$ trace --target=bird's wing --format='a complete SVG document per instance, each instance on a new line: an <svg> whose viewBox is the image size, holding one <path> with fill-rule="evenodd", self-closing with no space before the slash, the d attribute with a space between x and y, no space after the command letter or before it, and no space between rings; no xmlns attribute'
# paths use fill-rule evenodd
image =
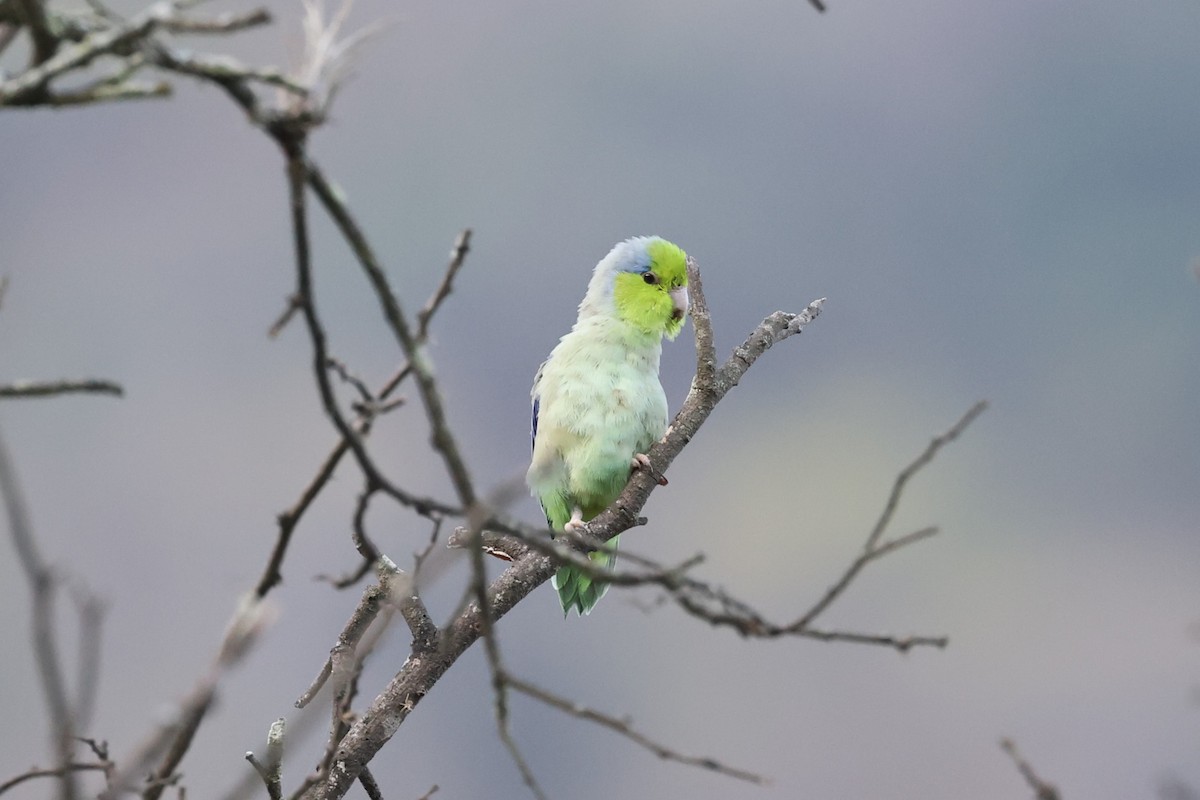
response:
<svg viewBox="0 0 1200 800"><path fill-rule="evenodd" d="M535 376L531 393L532 408L531 429L531 449L536 446L536 441L540 404L539 384L541 380L544 368L549 359L546 360L539 367Z"/></svg>

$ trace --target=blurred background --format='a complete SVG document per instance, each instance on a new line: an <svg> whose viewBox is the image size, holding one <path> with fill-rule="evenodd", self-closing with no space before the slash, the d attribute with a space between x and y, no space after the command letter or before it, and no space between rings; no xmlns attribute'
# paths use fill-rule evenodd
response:
<svg viewBox="0 0 1200 800"><path fill-rule="evenodd" d="M1165 797L1181 783L1200 791L1200 339L1200 10L1194 2L831 2L823 16L801 0L619 0L598 4L359 0L348 28L386 19L311 147L341 187L412 313L434 288L459 229L474 228L474 250L434 326L433 354L455 429L481 488L521 476L528 457L528 388L537 365L570 325L593 264L620 238L655 232L676 241L699 261L722 355L769 313L829 297L825 312L804 334L767 353L722 404L646 506L650 524L624 537L623 547L668 561L706 553L700 573L782 621L811 605L857 553L899 469L981 397L992 408L910 485L893 534L936 523L942 534L870 567L822 622L827 628L950 636L948 649L910 652L803 640L745 641L654 603L655 592L610 593L590 618L563 620L551 588L542 587L499 625L511 671L616 716L674 748L769 775L766 789L659 760L614 734L515 697L512 730L551 798L1018 798L1032 794L997 743L1007 735L1067 798ZM127 396L4 401L0 419L46 557L106 600L101 691L92 734L123 754L190 688L212 655L240 595L256 582L276 535L275 515L292 504L336 439L313 386L308 339L297 320L274 342L265 335L295 283L280 153L217 89L179 81L172 100L0 113L0 271L11 281L0 312L0 380L97 376L121 382ZM292 703L317 672L360 593L313 580L357 565L348 527L359 475L346 467L302 523L275 593L280 619L227 683L182 769L190 797L218 797L241 779L277 716L300 722ZM371 767L387 797L528 797L495 732L485 662L476 648L430 694ZM52 761L30 645L28 589L6 538L0 553L0 777ZM318 299L334 353L375 386L402 360L355 263L320 213L313 213ZM412 404L377 427L371 450L398 483L450 497L414 394ZM299 3L274 1L275 25L227 39L189 39L186 45L259 63L295 64L300 52ZM378 544L405 567L430 533L426 521L378 502L368 522ZM407 655L407 630L394 629L367 666L361 691L372 698ZM312 736L288 743L284 787L293 787L317 760L328 705L320 699ZM663 380L674 409L694 369L690 330L664 350ZM461 597L466 564L451 560L427 598L441 620ZM43 797L50 787L32 782L10 795ZM537 522L533 501L512 510Z"/></svg>

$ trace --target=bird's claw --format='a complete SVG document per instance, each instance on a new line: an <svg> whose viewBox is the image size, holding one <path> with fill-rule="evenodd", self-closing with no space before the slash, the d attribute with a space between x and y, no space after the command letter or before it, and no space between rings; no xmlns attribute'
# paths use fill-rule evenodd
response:
<svg viewBox="0 0 1200 800"><path fill-rule="evenodd" d="M668 481L665 476L655 471L648 456L643 453L636 453L631 460L633 469L646 469L655 479L659 486L664 486L668 485Z"/></svg>
<svg viewBox="0 0 1200 800"><path fill-rule="evenodd" d="M572 512L572 516L570 520L564 524L563 531L569 534L573 534L581 530L586 524L582 517L582 509L578 508L574 508Z"/></svg>

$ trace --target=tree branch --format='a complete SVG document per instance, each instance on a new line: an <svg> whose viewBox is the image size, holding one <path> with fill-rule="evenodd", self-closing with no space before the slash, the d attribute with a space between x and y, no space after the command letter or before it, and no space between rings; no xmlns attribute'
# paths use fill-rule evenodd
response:
<svg viewBox="0 0 1200 800"><path fill-rule="evenodd" d="M239 662L259 639L263 630L274 620L274 609L252 594L243 598L234 613L223 637L215 659L183 700L179 702L171 716L154 730L125 757L116 762L121 768L112 774L107 788L100 796L100 800L116 800L131 790L141 791L142 800L158 800L166 786L174 779L176 769L186 753L197 730L215 699L219 682L229 668ZM151 771L154 760L160 761Z"/></svg>
<svg viewBox="0 0 1200 800"><path fill-rule="evenodd" d="M352 727L342 741L329 776L322 786L313 788L304 795L332 800L344 796L363 768L400 727L417 704L465 650L479 638L486 625L480 605L474 602L453 620L442 633L442 646L436 656L409 660ZM661 474L695 434L722 397L735 385L742 374L772 345L802 331L821 311L822 299L811 304L800 314L777 312L764 320L715 373L712 382L694 380L691 391L664 438L650 449L649 458ZM488 590L490 619L498 620L552 574L556 567L554 560L535 551L525 554L491 584ZM588 524L587 533L603 542L638 523L639 512L658 483L648 470L637 470L614 505ZM692 290L703 305L703 293L698 283Z"/></svg>
<svg viewBox="0 0 1200 800"><path fill-rule="evenodd" d="M107 394L120 397L124 392L123 388L115 382L96 379L84 379L82 380L64 380L47 382L26 380L0 386L0 398L26 398L54 396L75 393Z"/></svg>
<svg viewBox="0 0 1200 800"><path fill-rule="evenodd" d="M704 757L686 756L652 740L635 730L627 720L614 717L586 707L516 677L508 676L507 681L512 688L568 714L606 727L629 739L662 759L710 770L737 779L760 785L768 783L767 779L755 773L727 766L715 759Z"/></svg>
<svg viewBox="0 0 1200 800"><path fill-rule="evenodd" d="M1015 742L1009 738L1003 738L1000 742L1001 749L1010 756L1018 770L1029 786L1034 790L1036 800L1060 800L1060 795L1056 787L1040 778L1033 768L1018 752Z"/></svg>
<svg viewBox="0 0 1200 800"><path fill-rule="evenodd" d="M259 596L263 596L282 580L281 568L292 534L306 510L328 482L341 459L350 448L349 441L342 437L320 466L316 475L293 506L278 516L279 534L267 565L256 589ZM425 304L417 337L422 345L427 340L429 324L449 294L453 278L462 267L468 248L471 230L465 229L459 236L445 274L438 288ZM375 394L375 404L383 404L412 372L410 364L406 363ZM427 497L418 497L413 507L424 515L459 514L460 510ZM352 427L360 439L365 439L370 431L374 417L363 409ZM298 295L292 294L285 316L300 308L303 301ZM282 316L275 327L285 324L286 320Z"/></svg>
<svg viewBox="0 0 1200 800"><path fill-rule="evenodd" d="M420 343L427 339L429 324L434 314L443 301L453 291L453 282L462 266L470 249L471 229L467 228L460 232L453 245L448 266L439 285L427 302L418 313L418 322L417 339Z"/></svg>
<svg viewBox="0 0 1200 800"><path fill-rule="evenodd" d="M171 2L159 2L140 13L127 22L87 35L78 43L58 49L54 55L40 61L38 65L0 84L0 105L38 105L50 81L61 74L86 65L100 55L114 52L132 42L146 37L152 30L175 12L175 5ZM38 0L25 0L36 4Z"/></svg>
<svg viewBox="0 0 1200 800"><path fill-rule="evenodd" d="M922 453L898 474L883 510L867 541L864 549L868 551L873 549L889 524L899 503L900 497L908 481L934 458L940 449L957 438L987 407L987 401L979 401L968 410L949 430L933 439Z"/></svg>
<svg viewBox="0 0 1200 800"><path fill-rule="evenodd" d="M58 766L53 772L61 779L59 797L68 800L77 796L76 770L72 769L75 729L74 714L70 704L54 627L54 598L57 583L54 573L39 553L16 474L2 439L0 439L0 492L6 508L11 537L23 571L29 582L32 599L32 627L33 649L47 707Z"/></svg>
<svg viewBox="0 0 1200 800"><path fill-rule="evenodd" d="M364 271L381 305L385 320L411 365L432 431L432 444L442 457L463 509L469 508L477 498L467 468L448 425L442 400L424 342L415 336L375 255L342 198L312 159L305 159L308 181L351 248Z"/></svg>
<svg viewBox="0 0 1200 800"><path fill-rule="evenodd" d="M84 762L74 763L50 769L33 768L21 774L0 783L0 794L4 794L8 790L26 781L37 778L50 777L63 778L66 772L97 771L103 771L109 768L109 764Z"/></svg>

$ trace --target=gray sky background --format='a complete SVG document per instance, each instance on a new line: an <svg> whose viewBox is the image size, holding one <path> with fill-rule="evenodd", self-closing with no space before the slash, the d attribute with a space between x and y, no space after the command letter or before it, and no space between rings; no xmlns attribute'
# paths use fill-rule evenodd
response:
<svg viewBox="0 0 1200 800"><path fill-rule="evenodd" d="M476 247L437 324L434 352L453 422L481 487L522 474L528 454L528 387L536 366L570 324L592 266L620 238L657 232L699 259L723 354L769 312L829 296L826 312L805 334L766 354L685 451L624 546L668 560L706 552L702 574L782 619L814 602L861 546L897 471L980 397L993 407L910 487L895 533L937 522L943 535L870 568L825 620L828 627L950 635L949 649L908 653L804 641L746 642L664 607L648 614L614 591L587 620L563 620L549 587L519 606L499 628L512 671L609 713L633 715L640 730L689 754L710 755L773 778L765 790L661 761L612 734L516 698L513 731L552 798L1014 798L1030 794L996 742L1009 735L1068 798L1148 798L1173 778L1200 788L1200 606L1200 286L1192 272L1200 248L1200 10L1194 2L833 2L824 16L802 2L361 2L350 23L393 22L366 50L312 149L345 192L411 311L435 285L457 230L472 225ZM101 695L93 734L123 753L192 683L275 540L274 514L291 504L335 439L316 399L302 327L264 336L294 284L282 159L217 90L185 84L171 101L0 114L0 271L11 279L0 315L0 379L103 376L123 383L127 397L5 402L0 417L46 555L108 600ZM359 479L347 468L301 526L275 597L282 615L248 663L231 676L184 769L190 797L217 797L249 769L242 760L314 676L360 592L336 593L311 577L354 565L347 522ZM517 773L495 736L484 659L474 650L439 684L372 767L387 796L526 797ZM6 541L0 551L0 776L48 761L44 717L28 646L28 594ZM315 224L318 296L335 353L376 384L401 358L352 260L323 220ZM416 404L377 428L372 451L405 486L444 491ZM273 2L278 24L232 40L193 40L190 45L285 64L298 49L298 4ZM379 507L369 521L378 543L403 563L429 532L415 516ZM663 380L675 408L692 374L690 332L665 350ZM362 692L371 697L404 660L407 636L397 629L368 666ZM466 568L454 561L429 596L436 617L450 613ZM286 771L293 786L320 752L313 739L291 746Z"/></svg>

